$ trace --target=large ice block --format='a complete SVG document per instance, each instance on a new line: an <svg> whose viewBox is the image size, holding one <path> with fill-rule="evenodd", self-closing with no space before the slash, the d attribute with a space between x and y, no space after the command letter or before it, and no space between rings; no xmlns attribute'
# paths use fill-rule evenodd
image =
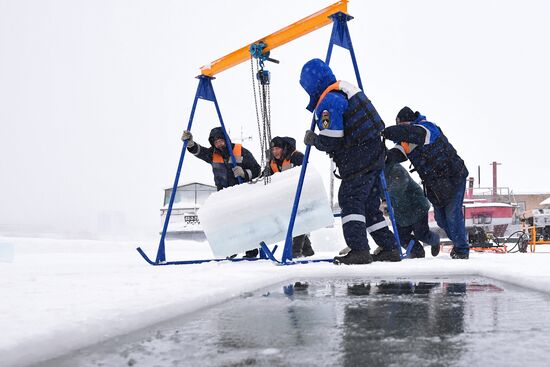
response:
<svg viewBox="0 0 550 367"><path fill-rule="evenodd" d="M285 239L300 173L300 167L271 175L271 182L266 186L262 180L254 184L246 183L225 189L210 195L198 213L200 221L212 250L213 254L217 257L223 257L259 247L261 241L271 244L281 241ZM334 219L327 195L320 176L312 167L308 167L305 178L293 232L294 236L332 225Z"/></svg>

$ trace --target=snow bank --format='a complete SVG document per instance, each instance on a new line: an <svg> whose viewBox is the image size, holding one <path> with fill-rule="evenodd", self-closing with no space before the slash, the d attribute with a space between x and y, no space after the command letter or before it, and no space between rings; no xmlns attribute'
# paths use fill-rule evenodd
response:
<svg viewBox="0 0 550 367"><path fill-rule="evenodd" d="M0 243L12 245L15 250L13 263L0 263L0 287L2 294L0 306L0 351L2 366L21 366L52 358L106 339L138 330L183 314L210 307L247 292L289 280L311 277L362 277L368 280L423 277L439 278L460 275L480 275L550 293L550 252L550 246L538 246L537 253L505 254L473 253L469 261L451 260L446 252L435 258L408 260L398 263L375 263L365 266L337 266L327 263L287 266L276 266L268 261L237 263L208 263L199 265L155 267L146 264L134 249L137 244L114 242L16 238L0 237ZM181 260L193 258L210 258L212 254L206 242L180 241L167 241L168 260ZM324 237L331 242L337 235L324 233L313 237L315 250L329 245L322 243ZM142 248L148 253L155 254L156 242ZM334 253L320 253L319 258L334 255ZM342 243L334 247L344 247ZM337 226L334 231L342 230Z"/></svg>
<svg viewBox="0 0 550 367"><path fill-rule="evenodd" d="M244 184L231 187L210 195L198 213L200 221L215 257L223 257L255 248L263 241L270 245L285 239L300 173L300 169L293 169L280 173L274 174L271 178L271 182L267 186L261 180L255 184ZM317 229L330 226L335 222L321 178L312 166L306 172L295 224L293 234L298 235L310 232Z"/></svg>
<svg viewBox="0 0 550 367"><path fill-rule="evenodd" d="M14 247L12 244L8 243L1 243L0 241L0 262L5 262L9 263L13 262L14 258Z"/></svg>

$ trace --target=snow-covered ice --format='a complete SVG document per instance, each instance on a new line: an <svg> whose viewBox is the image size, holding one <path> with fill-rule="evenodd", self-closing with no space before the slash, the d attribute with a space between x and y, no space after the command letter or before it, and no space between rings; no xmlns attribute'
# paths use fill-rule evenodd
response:
<svg viewBox="0 0 550 367"><path fill-rule="evenodd" d="M211 263L183 266L149 266L135 250L136 243L95 241L0 237L0 243L14 246L14 262L0 262L0 287L2 294L0 305L0 352L3 366L24 365L58 356L105 339L137 330L180 315L218 304L246 292L300 277L366 277L382 279L386 277L437 277L455 275L479 275L550 293L550 247L539 246L536 253L497 254L473 253L469 261L453 261L445 252L434 258L408 260L398 263L376 263L365 266L337 266L327 263L321 263L291 266L276 266L268 261L237 263ZM212 253L205 242L169 241L167 245L167 260L177 260L212 257ZM338 238L326 235L314 237L314 247L329 249L329 244L321 243L323 238ZM156 243L149 243L141 247L151 255L156 251ZM340 244L330 253L320 253L319 257L334 255ZM331 231L340 231L338 226Z"/></svg>

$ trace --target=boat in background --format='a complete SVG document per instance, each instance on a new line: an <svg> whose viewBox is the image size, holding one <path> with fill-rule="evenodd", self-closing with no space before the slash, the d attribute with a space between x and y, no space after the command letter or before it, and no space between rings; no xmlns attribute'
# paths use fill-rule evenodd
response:
<svg viewBox="0 0 550 367"><path fill-rule="evenodd" d="M197 213L210 194L217 191L215 186L208 185L202 183L194 182L178 186L167 230L167 236L190 239L201 240L206 238ZM164 224L172 191L172 188L166 188L164 194L164 204L161 210L161 229Z"/></svg>
<svg viewBox="0 0 550 367"><path fill-rule="evenodd" d="M513 203L492 202L485 199L465 199L463 207L466 230L470 233L477 228L481 228L487 233L491 233L497 237L504 237L510 225L515 222L515 215L517 206ZM431 228L439 228L435 221L433 207L429 212L429 224ZM442 237L448 237L442 231L441 233Z"/></svg>
<svg viewBox="0 0 550 367"><path fill-rule="evenodd" d="M465 226L471 242L471 237L476 234L482 232L498 238L502 238L510 234L519 228L520 220L519 216L521 211L510 189L506 187L496 187L474 188L474 177L468 177L468 186L465 190L465 198L463 204L463 210L465 221ZM429 212L429 226L437 231L443 239L447 238L446 234L442 229L438 227L434 217L433 207Z"/></svg>

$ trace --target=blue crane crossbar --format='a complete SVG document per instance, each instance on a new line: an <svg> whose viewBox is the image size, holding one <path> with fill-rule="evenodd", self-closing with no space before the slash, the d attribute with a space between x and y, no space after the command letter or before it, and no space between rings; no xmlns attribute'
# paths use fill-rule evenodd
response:
<svg viewBox="0 0 550 367"><path fill-rule="evenodd" d="M212 261L216 262L225 261L237 262L246 261L268 260L280 265L289 265L322 262L332 262L332 259L292 260L292 246L293 230L295 222L309 157L311 150L311 146L307 144L296 191L282 255L280 261L275 258L276 245L271 251L263 241L260 245L260 258L221 258L174 261L166 261L165 241L181 171L187 148L187 140L183 144L172 190L155 261L151 260L139 246L136 251L151 265L177 265L198 264ZM363 91L363 87L347 23L354 17L342 12L338 12L330 16L333 26L325 62L330 65L333 46L336 45L348 50L350 54L358 86ZM198 88L193 103L187 128L190 132L191 130L198 100L201 99L213 102L217 113L227 146L231 146L212 84L213 77L200 74ZM398 232L383 170L379 174L381 185L384 191L393 230L399 252L402 258L409 256L410 248L403 256ZM231 149L229 149L232 166L236 167L236 161ZM314 131L316 126L313 119L309 130ZM258 48L252 48L251 52L258 52ZM239 184L243 183L240 176Z"/></svg>

